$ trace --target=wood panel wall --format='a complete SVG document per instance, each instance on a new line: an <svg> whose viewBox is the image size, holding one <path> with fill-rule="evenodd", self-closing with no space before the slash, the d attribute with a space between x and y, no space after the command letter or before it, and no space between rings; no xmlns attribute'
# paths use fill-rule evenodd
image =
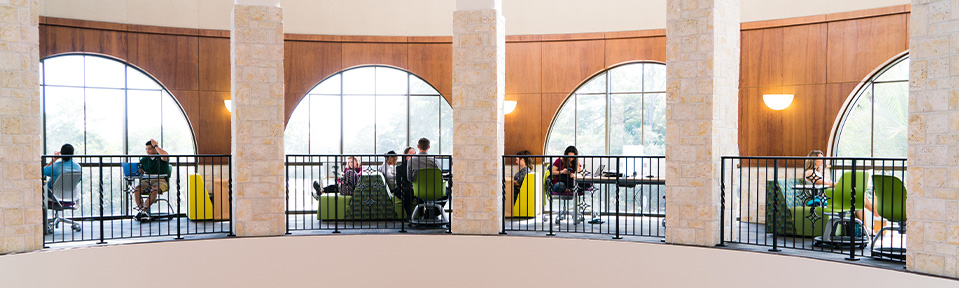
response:
<svg viewBox="0 0 959 288"><path fill-rule="evenodd" d="M811 149L826 149L833 124L843 103L858 83L879 65L908 48L909 5L877 9L768 21L743 23L740 104L740 154L754 156L804 155ZM170 90L185 110L195 131L199 153L230 153L230 115L222 103L230 97L229 31L206 30L129 25L42 17L40 31L41 57L70 52L90 52L113 56L137 66L155 77ZM553 116L573 90L592 75L619 63L644 60L665 61L665 30L577 34L508 36L506 46L506 99L518 101L516 110L505 117L506 154L512 154L524 150L541 155ZM360 65L388 65L407 70L423 78L450 101L452 94L452 37L343 36L286 34L285 50L286 119L310 89L327 77L344 69ZM772 111L763 104L761 95L769 93L792 93L796 95L792 106L782 111Z"/></svg>

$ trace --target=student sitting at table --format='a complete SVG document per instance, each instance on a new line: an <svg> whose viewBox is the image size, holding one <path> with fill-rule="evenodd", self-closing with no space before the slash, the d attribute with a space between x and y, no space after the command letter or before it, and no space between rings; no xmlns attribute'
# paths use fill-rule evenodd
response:
<svg viewBox="0 0 959 288"><path fill-rule="evenodd" d="M557 159L553 162L551 171L552 175L552 191L560 194L567 193L571 193L575 173L579 173L582 169L576 157L562 157ZM578 156L578 149L574 146L569 146L564 150L564 155L569 156Z"/></svg>
<svg viewBox="0 0 959 288"><path fill-rule="evenodd" d="M822 159L806 159L804 162L805 173L804 171L804 179L815 185L821 185L827 188L834 188L836 183L829 180L824 173L824 164ZM873 215L873 219L882 219L873 207L873 194L868 188L864 194L864 209L870 211ZM863 221L866 231L872 231L872 221L866 221L864 210L858 210L855 212L857 218ZM818 150L813 150L806 157L824 157L823 151ZM816 205L815 200L811 200L805 204L811 206ZM825 205L824 203L818 205Z"/></svg>
<svg viewBox="0 0 959 288"><path fill-rule="evenodd" d="M138 213L135 217L137 219L149 218L149 208L156 200L159 194L168 191L168 182L170 171L169 157L148 156L140 158L139 165L140 174L166 175L164 177L151 179L143 178L134 191L134 199ZM168 155L168 152L161 148L156 140L151 139L145 143L146 152L150 155ZM149 197L144 204L141 197L142 193L149 193Z"/></svg>
<svg viewBox="0 0 959 288"><path fill-rule="evenodd" d="M417 203L413 197L412 183L408 174L409 168L408 167L412 157L404 155L402 163L395 167L396 172L396 184L398 188L397 191L393 191L394 195L400 197L403 203L403 208L406 212L406 217L409 217ZM403 154L410 155L417 153L413 147L408 147L404 149Z"/></svg>
<svg viewBox="0 0 959 288"><path fill-rule="evenodd" d="M515 162L520 168L518 172L514 174L513 179L513 199L515 203L518 195L524 181L526 177L530 170L530 161L529 157L522 157L531 154L528 150L524 150L516 154L520 157L515 157Z"/></svg>

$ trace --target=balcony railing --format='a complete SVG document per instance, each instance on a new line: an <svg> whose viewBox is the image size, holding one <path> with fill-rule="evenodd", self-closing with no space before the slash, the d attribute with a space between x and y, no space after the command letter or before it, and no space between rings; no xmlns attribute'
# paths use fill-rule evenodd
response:
<svg viewBox="0 0 959 288"><path fill-rule="evenodd" d="M451 178L452 158L448 155L409 154L392 156L380 155L287 155L285 163L287 199L286 207L288 231L307 230L332 230L334 234L344 230L395 230L405 232L410 228L445 231L449 232L451 225L449 202L453 185Z"/></svg>
<svg viewBox="0 0 959 288"><path fill-rule="evenodd" d="M906 166L906 159L898 158L789 157L722 157L721 171L723 242L769 246L771 252L786 248L845 254L849 260L866 257L888 260L904 261L906 248Z"/></svg>
<svg viewBox="0 0 959 288"><path fill-rule="evenodd" d="M506 155L502 157L503 163L503 231L523 231L544 232L550 235L557 233L580 233L613 235L617 239L623 236L642 236L665 237L665 156L577 156L570 159L560 155L526 156ZM565 163L562 168L552 165L558 161ZM570 173L566 167L577 167Z"/></svg>
<svg viewBox="0 0 959 288"><path fill-rule="evenodd" d="M55 174L59 175L55 181L41 175L44 183L40 192L44 197L44 244L83 241L97 241L102 244L111 239L170 236L180 239L186 235L209 234L232 234L231 155L161 155L168 158L169 173L148 174L139 173L137 164L144 155L72 155L70 161L79 165L79 170L61 160L61 156L46 155L41 157L41 167L45 167L45 175ZM141 200L145 204L152 190L157 189L158 193L156 200L144 214L138 213L135 193L139 189L143 189ZM47 167L52 160L57 162Z"/></svg>

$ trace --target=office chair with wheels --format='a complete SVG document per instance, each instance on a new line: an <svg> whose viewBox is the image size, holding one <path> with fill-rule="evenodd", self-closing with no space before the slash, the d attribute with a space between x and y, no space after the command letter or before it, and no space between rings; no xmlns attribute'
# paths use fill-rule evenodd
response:
<svg viewBox="0 0 959 288"><path fill-rule="evenodd" d="M906 204L907 192L902 180L894 176L880 175L874 175L872 176L876 200L876 204L875 208L881 217L891 222L890 226L882 227L873 239L871 247L872 256L878 258L893 258L905 260L906 248L904 244L904 240L906 232ZM896 247L896 241L891 241L890 245L883 245L885 241L881 240L885 231L897 231L901 236L898 247ZM875 247L877 242L880 243L879 247Z"/></svg>
<svg viewBox="0 0 959 288"><path fill-rule="evenodd" d="M71 172L65 172L60 175L54 183L52 189L45 186L46 192L46 208L55 212L53 218L49 220L45 228L47 234L52 234L55 228L59 228L59 223L70 223L72 229L76 232L80 232L82 228L80 224L75 221L66 218L61 214L66 210L75 210L80 206L81 194L78 188L82 175L78 170Z"/></svg>
<svg viewBox="0 0 959 288"><path fill-rule="evenodd" d="M825 189L824 194L829 200L827 206L823 207L823 214L829 216L822 236L815 237L815 245L827 245L843 247L848 246L855 246L863 249L870 240L861 220L855 218L847 214L853 214L858 210L864 209L865 192L870 184L868 173L863 171L855 172L844 172L834 188ZM852 203L852 196L855 192L855 204ZM852 190L855 183L855 191Z"/></svg>
<svg viewBox="0 0 959 288"><path fill-rule="evenodd" d="M415 179L412 183L413 193L414 197L424 201L424 203L419 204L415 207L411 216L410 224L418 225L441 225L448 224L444 210L440 200L446 196L446 186L443 180L442 171L437 168L425 168L416 171ZM430 215L435 212L439 215Z"/></svg>

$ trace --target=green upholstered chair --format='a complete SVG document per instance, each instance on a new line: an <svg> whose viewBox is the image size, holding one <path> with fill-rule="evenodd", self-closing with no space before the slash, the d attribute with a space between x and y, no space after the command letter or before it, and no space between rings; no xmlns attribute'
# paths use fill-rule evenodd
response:
<svg viewBox="0 0 959 288"><path fill-rule="evenodd" d="M876 235L872 242L871 249L873 257L880 256L895 258L904 259L906 251L906 247L897 247L890 245L883 245L885 241L880 240L884 232L894 230L903 235L906 233L906 205L907 191L902 180L894 176L880 175L872 175L876 203L875 208L881 217L891 222L891 225L883 227ZM892 244L895 245L896 241L888 241ZM877 242L880 243L879 247L875 247Z"/></svg>
<svg viewBox="0 0 959 288"><path fill-rule="evenodd" d="M411 217L411 224L446 224L447 220L441 204L437 201L446 196L446 183L444 183L441 170L437 168L424 168L416 171L415 180L412 181L414 197L423 200L424 203L419 204L415 207ZM439 212L439 219L426 217L428 206Z"/></svg>
<svg viewBox="0 0 959 288"><path fill-rule="evenodd" d="M850 171L843 173L838 182L835 183L835 187L825 189L824 194L828 199L828 203L823 210L827 220L824 230L824 235L820 244L839 245L848 245L854 242L856 247L864 247L869 240L866 236L868 232L862 224L852 224L852 222L862 222L858 219L850 220L850 213L864 209L865 197L865 191L869 188L870 182L869 172L861 171L854 172ZM856 231L854 227L859 227L860 231ZM849 237L856 237L855 242ZM851 198L855 195L855 201Z"/></svg>
<svg viewBox="0 0 959 288"><path fill-rule="evenodd" d="M352 202L353 196L340 195L339 193L325 193L318 196L319 205L317 211L317 220L342 220L346 218L346 214L350 203Z"/></svg>
<svg viewBox="0 0 959 288"><path fill-rule="evenodd" d="M793 189L794 186L802 185L806 182L802 179L796 179L790 179L768 180L766 186L766 200L767 198L765 224L767 232L774 231L779 235L790 236L794 236L813 237L822 235L823 231L822 207L806 207L801 196L802 191ZM776 213L775 220L776 227L773 229L774 220L773 213Z"/></svg>

